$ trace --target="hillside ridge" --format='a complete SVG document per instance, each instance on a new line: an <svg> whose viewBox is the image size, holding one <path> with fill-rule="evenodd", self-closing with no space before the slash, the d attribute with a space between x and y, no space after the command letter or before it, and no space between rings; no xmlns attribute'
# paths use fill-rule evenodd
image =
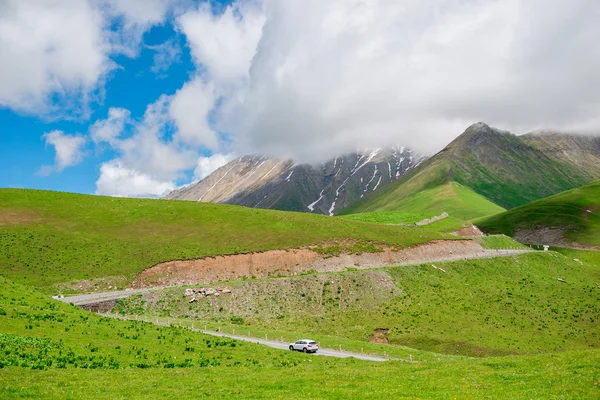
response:
<svg viewBox="0 0 600 400"><path fill-rule="evenodd" d="M480 122L469 126L463 133L442 150L397 181L377 192L366 197L342 212L342 214L361 212L390 211L416 211L403 209L404 200L421 192L452 182L456 182L495 204L507 209L513 208L560 192L578 187L600 177L600 140L596 138L589 138L565 134L561 134L562 143L550 145L545 133L518 136L506 131L493 128L484 123ZM473 218L482 216L473 214Z"/></svg>

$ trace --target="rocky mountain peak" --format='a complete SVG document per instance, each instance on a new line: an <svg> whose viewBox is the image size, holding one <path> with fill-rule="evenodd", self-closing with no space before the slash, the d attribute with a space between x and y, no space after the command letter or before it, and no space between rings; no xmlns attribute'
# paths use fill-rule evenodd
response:
<svg viewBox="0 0 600 400"><path fill-rule="evenodd" d="M170 193L166 198L174 199L235 204L254 207L310 212L332 215L366 195L390 183L427 158L401 146L381 148L364 150L341 155L318 165L301 164L291 160L285 160L256 155L248 155L236 158L201 181Z"/></svg>

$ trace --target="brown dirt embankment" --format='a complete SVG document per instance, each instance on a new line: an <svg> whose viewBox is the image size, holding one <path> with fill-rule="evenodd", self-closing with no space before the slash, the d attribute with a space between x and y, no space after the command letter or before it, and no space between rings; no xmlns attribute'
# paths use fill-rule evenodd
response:
<svg viewBox="0 0 600 400"><path fill-rule="evenodd" d="M439 240L400 250L384 248L378 253L344 254L337 256L326 256L308 248L302 249L276 250L254 253L209 257L193 260L171 261L158 264L139 273L129 287L136 288L204 284L208 284L220 281L245 277L262 277L282 275L294 275L313 270L319 272L331 272L342 271L347 268L366 269L393 265L414 264L486 256L486 251L476 242L469 240Z"/></svg>

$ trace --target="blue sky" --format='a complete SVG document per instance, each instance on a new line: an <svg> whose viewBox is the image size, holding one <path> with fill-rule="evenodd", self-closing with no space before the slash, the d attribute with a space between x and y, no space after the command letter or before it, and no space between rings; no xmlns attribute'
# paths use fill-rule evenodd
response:
<svg viewBox="0 0 600 400"><path fill-rule="evenodd" d="M76 0L38 1L5 0L0 3L0 187L34 188L118 196L158 197L179 186L201 179L236 156L257 153L305 162L318 162L355 149L399 144L423 153L435 153L477 120L519 134L542 129L597 135L600 131L600 58L598 48L600 3L593 0L516 0L497 2L438 0L433 8L430 3L405 0L255 0L217 1L189 0Z"/></svg>
<svg viewBox="0 0 600 400"><path fill-rule="evenodd" d="M37 173L42 165L52 165L54 161L54 152L52 146L46 146L41 136L46 132L56 130L73 133L86 133L91 123L98 119L106 118L109 107L122 107L130 110L132 118L141 118L147 105L153 102L163 94L174 94L177 89L181 88L195 69L190 57L190 53L181 34L176 33L172 24L167 23L162 26L153 28L143 36L143 45L138 56L134 58L124 56L116 57L115 62L119 64L119 68L115 70L104 88L106 92L103 102L94 105L89 117L72 120L61 119L54 121L49 118L31 115L6 108L0 108L0 124L3 132L0 136L0 168L3 172L0 176L0 187L28 188L90 193L95 193L95 179L99 174L99 167L102 162L115 157L115 152L109 148L102 151L86 146L86 156L82 162L59 173L42 176ZM156 51L146 47L163 44L169 40L175 40L181 51L180 58L159 74L150 71ZM192 179L190 170L180 182L188 182Z"/></svg>

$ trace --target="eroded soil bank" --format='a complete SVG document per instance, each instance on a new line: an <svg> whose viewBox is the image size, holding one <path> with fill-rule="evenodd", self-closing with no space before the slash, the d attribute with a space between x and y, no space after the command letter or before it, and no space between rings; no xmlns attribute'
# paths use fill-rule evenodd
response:
<svg viewBox="0 0 600 400"><path fill-rule="evenodd" d="M385 247L378 253L344 254L337 256L326 256L308 248L304 249L276 250L244 254L210 257L195 260L171 261L155 265L139 273L131 283L130 288L144 288L148 287L208 284L220 281L245 277L262 277L282 275L294 275L313 270L319 272L331 272L342 271L348 268L364 269L395 265L413 264L469 258L492 256L492 252L484 250L478 243L470 240L439 240L396 251Z"/></svg>

